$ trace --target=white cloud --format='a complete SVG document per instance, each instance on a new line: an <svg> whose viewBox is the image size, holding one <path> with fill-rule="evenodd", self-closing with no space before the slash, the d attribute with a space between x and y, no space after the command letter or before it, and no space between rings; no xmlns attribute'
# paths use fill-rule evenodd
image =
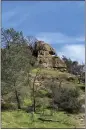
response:
<svg viewBox="0 0 86 130"><path fill-rule="evenodd" d="M42 40L51 44L52 44L67 43L65 44L69 43L73 43L71 44L79 42L84 42L85 41L85 37L83 36L68 36L64 34L59 32L55 33L50 32L52 33L48 32L50 33L46 32L45 33L41 33L36 35L36 36L38 40Z"/></svg>
<svg viewBox="0 0 86 130"><path fill-rule="evenodd" d="M72 60L76 60L80 63L85 63L85 46L83 44L75 45L77 44L73 44L71 45L67 45L63 46L61 50L56 52L58 53L57 54L60 56L64 55L65 56L68 58L71 58Z"/></svg>

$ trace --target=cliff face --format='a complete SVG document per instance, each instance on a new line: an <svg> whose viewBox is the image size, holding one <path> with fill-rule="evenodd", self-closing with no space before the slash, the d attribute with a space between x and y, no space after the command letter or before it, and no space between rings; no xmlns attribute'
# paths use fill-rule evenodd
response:
<svg viewBox="0 0 86 130"><path fill-rule="evenodd" d="M37 60L40 65L45 68L51 68L49 69L53 68L56 69L60 69L64 71L65 69L66 71L66 66L64 62L62 62L64 61L60 59L57 55L55 51L49 44L45 43L42 41L38 41L35 45L35 53L37 57Z"/></svg>

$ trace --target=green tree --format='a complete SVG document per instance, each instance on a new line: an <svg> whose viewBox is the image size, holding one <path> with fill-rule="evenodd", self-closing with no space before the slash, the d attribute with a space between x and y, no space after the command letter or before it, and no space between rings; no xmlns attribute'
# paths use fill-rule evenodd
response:
<svg viewBox="0 0 86 130"><path fill-rule="evenodd" d="M6 95L5 94L13 92L14 93L18 108L19 109L21 108L20 104L21 90L22 90L21 87L23 88L24 87L23 84L24 80L25 82L25 78L30 71L32 66L32 63L35 64L34 56L33 58L31 51L30 53L30 50L26 44L21 45L19 44L11 44L9 49L5 48L6 49L1 49L1 54L2 52L1 58L2 62L1 63L1 73L2 77L1 75L2 89L2 96ZM22 93L23 94L25 94L24 90Z"/></svg>
<svg viewBox="0 0 86 130"><path fill-rule="evenodd" d="M26 42L25 38L24 37L22 32L19 32L13 29L14 28L7 29L3 29L2 27L1 31L1 35L2 47L7 47L9 50L9 48L12 43L15 44L15 43L17 44L21 43L19 44L25 44Z"/></svg>
<svg viewBox="0 0 86 130"><path fill-rule="evenodd" d="M81 81L85 81L85 73L83 71L84 64L79 64L78 61L71 61L73 60L66 58L68 57L63 56L62 60L63 58L63 60L66 64L68 72L73 74L77 76L78 76L79 84L80 82Z"/></svg>

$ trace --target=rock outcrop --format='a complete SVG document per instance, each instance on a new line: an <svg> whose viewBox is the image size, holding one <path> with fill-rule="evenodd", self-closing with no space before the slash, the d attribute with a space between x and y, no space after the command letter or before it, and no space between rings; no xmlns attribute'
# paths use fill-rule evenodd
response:
<svg viewBox="0 0 86 130"><path fill-rule="evenodd" d="M67 70L66 69L66 66L63 60L58 57L55 51L49 44L45 43L42 41L37 41L35 45L34 50L35 50L34 53L37 58L38 63L43 67L46 68L50 68L51 70L51 68L55 69L59 69L63 71Z"/></svg>

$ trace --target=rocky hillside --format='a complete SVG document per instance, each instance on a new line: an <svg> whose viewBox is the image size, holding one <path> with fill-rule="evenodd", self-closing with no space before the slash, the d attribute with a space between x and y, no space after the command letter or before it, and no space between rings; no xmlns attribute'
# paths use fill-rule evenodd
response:
<svg viewBox="0 0 86 130"><path fill-rule="evenodd" d="M38 64L40 64L42 67L50 69L54 69L58 70L58 69L62 71L65 71L66 70L66 66L63 60L59 58L61 57L57 56L56 51L48 44L42 41L37 41L34 48L34 54L37 58Z"/></svg>

